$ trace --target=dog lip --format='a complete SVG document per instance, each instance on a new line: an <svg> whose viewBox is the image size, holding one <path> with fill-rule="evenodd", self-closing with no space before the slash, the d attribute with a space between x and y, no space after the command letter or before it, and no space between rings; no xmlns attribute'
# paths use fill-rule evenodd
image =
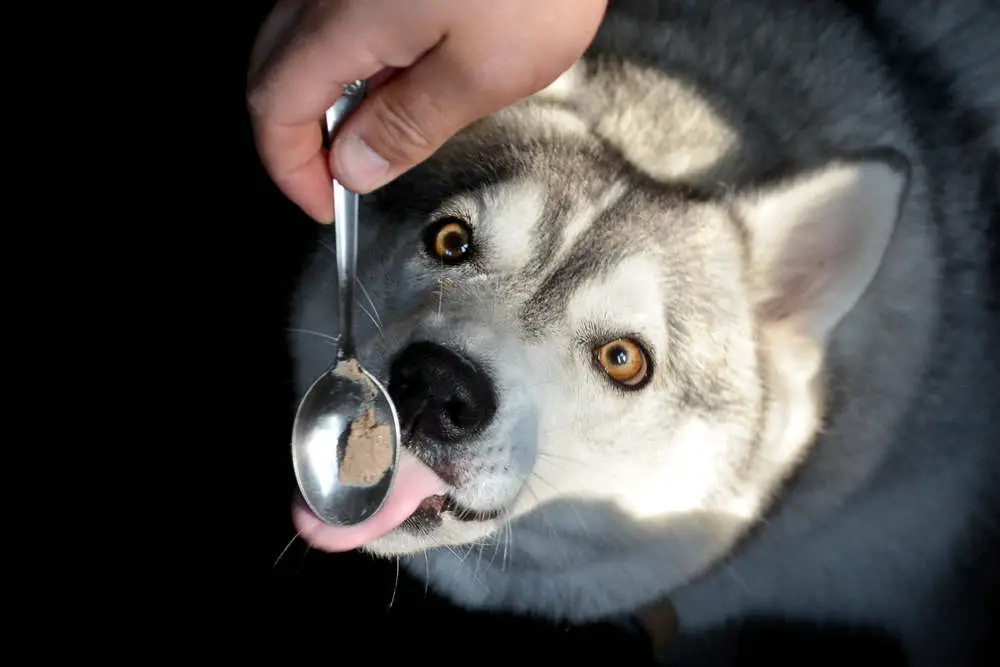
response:
<svg viewBox="0 0 1000 667"><path fill-rule="evenodd" d="M441 512L451 514L456 520L464 522L482 522L494 520L498 518L502 515L503 511L498 509L484 510L475 510L464 506L457 502L450 494L445 494Z"/></svg>
<svg viewBox="0 0 1000 667"><path fill-rule="evenodd" d="M451 494L441 494L428 497L422 501L411 517L415 519L430 520L435 520L446 514L450 515L458 521L467 522L483 522L495 519L502 515L502 510L475 510L466 507L457 502Z"/></svg>
<svg viewBox="0 0 1000 667"><path fill-rule="evenodd" d="M466 507L460 503L449 493L427 497L418 507L412 516L421 515L428 517L438 517L445 514L451 515L455 520L463 522L484 522L494 520L503 515L503 509L477 510ZM455 487L457 482L454 467L445 462L433 462L426 460L419 450L409 446L412 441L413 429L403 434L404 441L401 445L429 468L451 487Z"/></svg>
<svg viewBox="0 0 1000 667"><path fill-rule="evenodd" d="M421 502L410 516L401 525L405 531L428 534L440 528L443 524L445 516L452 516L456 521L471 522L484 522L500 516L502 512L494 511L476 511L462 506L449 494L445 493L427 497Z"/></svg>

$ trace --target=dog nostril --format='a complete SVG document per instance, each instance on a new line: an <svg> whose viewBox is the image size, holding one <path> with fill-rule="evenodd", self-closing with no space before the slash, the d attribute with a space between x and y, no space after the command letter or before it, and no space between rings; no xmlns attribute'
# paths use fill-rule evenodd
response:
<svg viewBox="0 0 1000 667"><path fill-rule="evenodd" d="M457 426L462 427L463 425L464 418L467 412L466 407L462 402L454 398L451 398L445 404L444 409L447 416L452 423Z"/></svg>
<svg viewBox="0 0 1000 667"><path fill-rule="evenodd" d="M416 378L417 372L411 368L402 368L396 373L396 377L395 379L398 386L405 388L410 386Z"/></svg>

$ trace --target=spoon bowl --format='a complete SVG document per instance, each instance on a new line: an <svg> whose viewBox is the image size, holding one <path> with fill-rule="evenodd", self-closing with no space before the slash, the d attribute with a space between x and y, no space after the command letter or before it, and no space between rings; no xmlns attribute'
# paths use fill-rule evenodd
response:
<svg viewBox="0 0 1000 667"><path fill-rule="evenodd" d="M293 466L298 486L305 503L320 520L332 526L350 527L367 520L382 507L390 491L399 461L400 426L397 413L386 388L357 362L353 336L354 286L356 279L358 194L349 192L334 179L335 235L339 290L340 335L336 362L313 383L300 401L293 424L292 443ZM327 111L324 140L328 145L339 124L360 104L366 85L360 81L344 87L344 95Z"/></svg>
<svg viewBox="0 0 1000 667"><path fill-rule="evenodd" d="M367 382L352 377L353 373L337 372L342 363L321 375L308 390L299 405L293 427L293 462L296 479L304 500L313 513L327 524L346 527L358 524L376 513L385 501L393 481L393 473L398 466L399 452L397 435L400 429L397 414L387 392L374 376L361 369ZM363 418L367 410L373 410L374 422L389 426L391 458L383 472L373 483L345 483L342 479L343 465L348 447L352 423Z"/></svg>

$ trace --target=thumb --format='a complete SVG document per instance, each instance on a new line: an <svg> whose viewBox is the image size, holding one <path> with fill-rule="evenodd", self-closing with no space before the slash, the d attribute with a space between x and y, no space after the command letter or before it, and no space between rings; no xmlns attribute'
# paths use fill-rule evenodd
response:
<svg viewBox="0 0 1000 667"><path fill-rule="evenodd" d="M338 131L331 149L331 171L340 182L354 192L367 193L385 184L426 159L453 135L468 125L514 101L521 93L503 93L504 86L480 86L473 78L451 63L444 51L437 48L430 51L414 65L398 72L374 91Z"/></svg>

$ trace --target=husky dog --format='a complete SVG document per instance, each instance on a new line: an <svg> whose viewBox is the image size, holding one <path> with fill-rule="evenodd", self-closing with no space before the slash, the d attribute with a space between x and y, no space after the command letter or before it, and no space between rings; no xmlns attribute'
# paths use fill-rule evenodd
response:
<svg viewBox="0 0 1000 667"><path fill-rule="evenodd" d="M960 664L980 602L967 597L956 573L971 545L992 526L997 476L998 334L991 310L991 236L997 232L1000 149L1000 10L994 0L887 0L854 7L832 0L613 0L593 46L574 67L547 89L466 129L422 165L362 200L358 328L361 362L386 383L400 413L405 451L392 493L379 514L352 530L332 529L297 505L294 518L306 541L328 551L361 548L378 556L397 557L435 590L465 608L534 614L572 623L617 618L665 596L673 602L683 633L759 613L880 628L896 637L915 665ZM320 247L303 275L293 317L295 330L337 333L334 255ZM328 366L334 347L297 331L291 337L300 394Z"/></svg>

